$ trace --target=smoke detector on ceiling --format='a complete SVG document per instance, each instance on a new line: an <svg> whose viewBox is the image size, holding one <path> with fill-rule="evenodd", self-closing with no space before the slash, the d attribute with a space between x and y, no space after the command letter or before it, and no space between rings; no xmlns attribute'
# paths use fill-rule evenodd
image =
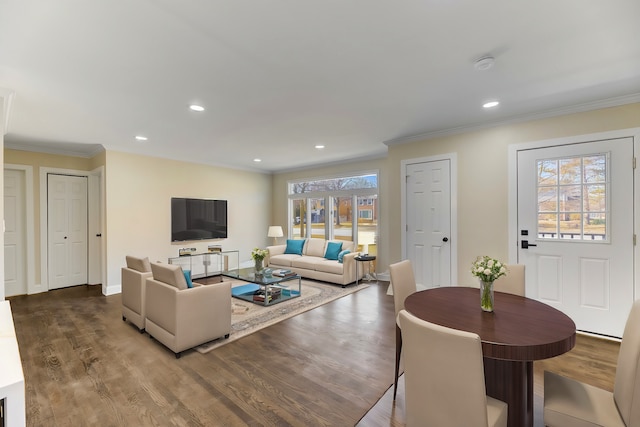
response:
<svg viewBox="0 0 640 427"><path fill-rule="evenodd" d="M495 61L494 57L490 56L484 56L475 61L474 66L477 70L481 71L485 71L493 67L495 62Z"/></svg>

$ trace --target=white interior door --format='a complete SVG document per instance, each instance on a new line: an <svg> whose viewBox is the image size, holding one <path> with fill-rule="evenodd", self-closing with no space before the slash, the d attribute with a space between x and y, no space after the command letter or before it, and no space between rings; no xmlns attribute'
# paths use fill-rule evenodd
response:
<svg viewBox="0 0 640 427"><path fill-rule="evenodd" d="M54 289L88 283L87 263L88 257L87 230L87 178L83 177L48 174L48 257L49 289Z"/></svg>
<svg viewBox="0 0 640 427"><path fill-rule="evenodd" d="M518 230L519 238L518 261L525 264L527 294L559 309L573 319L579 330L620 337L634 297L633 285L634 235L633 211L634 203L633 180L633 142L631 138L614 139L518 151Z"/></svg>
<svg viewBox="0 0 640 427"><path fill-rule="evenodd" d="M26 225L24 220L26 216L25 197L25 172L17 170L4 170L4 217L5 223L4 242L5 248L4 252L5 272L5 296L23 295L28 294L26 276Z"/></svg>
<svg viewBox="0 0 640 427"><path fill-rule="evenodd" d="M406 225L406 251L407 257L412 263L418 289L424 289L451 285L451 193L450 160L438 160L420 163L408 164L406 168Z"/></svg>

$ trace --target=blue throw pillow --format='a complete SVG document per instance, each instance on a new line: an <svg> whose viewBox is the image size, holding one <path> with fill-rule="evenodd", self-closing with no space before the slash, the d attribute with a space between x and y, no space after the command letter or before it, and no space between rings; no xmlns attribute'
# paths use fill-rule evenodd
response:
<svg viewBox="0 0 640 427"><path fill-rule="evenodd" d="M338 256L342 249L342 242L328 242L327 244L327 248L325 254L325 258L329 260L338 260Z"/></svg>
<svg viewBox="0 0 640 427"><path fill-rule="evenodd" d="M184 270L183 272L185 279L187 283L187 287L189 288L193 288L194 287L193 284L191 277L191 271L189 270Z"/></svg>
<svg viewBox="0 0 640 427"><path fill-rule="evenodd" d="M284 253L287 254L293 254L302 255L302 252L305 241L304 239L288 239L287 241L287 245Z"/></svg>
<svg viewBox="0 0 640 427"><path fill-rule="evenodd" d="M338 261L339 263L343 263L343 259L344 255L351 253L351 251L347 249L342 251L338 254Z"/></svg>

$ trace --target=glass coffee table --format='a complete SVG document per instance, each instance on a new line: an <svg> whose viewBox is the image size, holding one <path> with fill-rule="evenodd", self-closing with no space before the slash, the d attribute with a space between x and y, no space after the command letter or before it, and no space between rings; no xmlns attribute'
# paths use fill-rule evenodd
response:
<svg viewBox="0 0 640 427"><path fill-rule="evenodd" d="M237 279L248 282L248 284L232 287L232 295L233 297L265 306L277 304L290 299L299 297L301 294L301 278L298 274L282 277L275 276L269 277L255 274L255 269L252 267L223 271L222 276Z"/></svg>

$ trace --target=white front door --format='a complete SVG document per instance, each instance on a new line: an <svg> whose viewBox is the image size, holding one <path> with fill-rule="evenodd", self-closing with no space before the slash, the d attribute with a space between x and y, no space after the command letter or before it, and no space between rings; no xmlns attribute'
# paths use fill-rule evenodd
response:
<svg viewBox="0 0 640 427"><path fill-rule="evenodd" d="M23 295L27 294L26 269L26 225L24 220L26 216L25 197L25 172L18 170L4 170L4 217L5 223L4 242L5 248L4 252L5 272L5 296Z"/></svg>
<svg viewBox="0 0 640 427"><path fill-rule="evenodd" d="M579 330L612 336L621 337L627 317L634 299L633 282L634 242L633 141L631 137L621 139L588 142L518 151L518 263L525 264L527 295L559 309L573 319Z"/></svg>
<svg viewBox="0 0 640 427"><path fill-rule="evenodd" d="M438 160L406 165L406 256L412 263L418 289L425 289L451 285L451 193L450 160Z"/></svg>
<svg viewBox="0 0 640 427"><path fill-rule="evenodd" d="M54 289L88 283L87 274L88 247L87 242L87 177L48 174L48 255L49 289Z"/></svg>

